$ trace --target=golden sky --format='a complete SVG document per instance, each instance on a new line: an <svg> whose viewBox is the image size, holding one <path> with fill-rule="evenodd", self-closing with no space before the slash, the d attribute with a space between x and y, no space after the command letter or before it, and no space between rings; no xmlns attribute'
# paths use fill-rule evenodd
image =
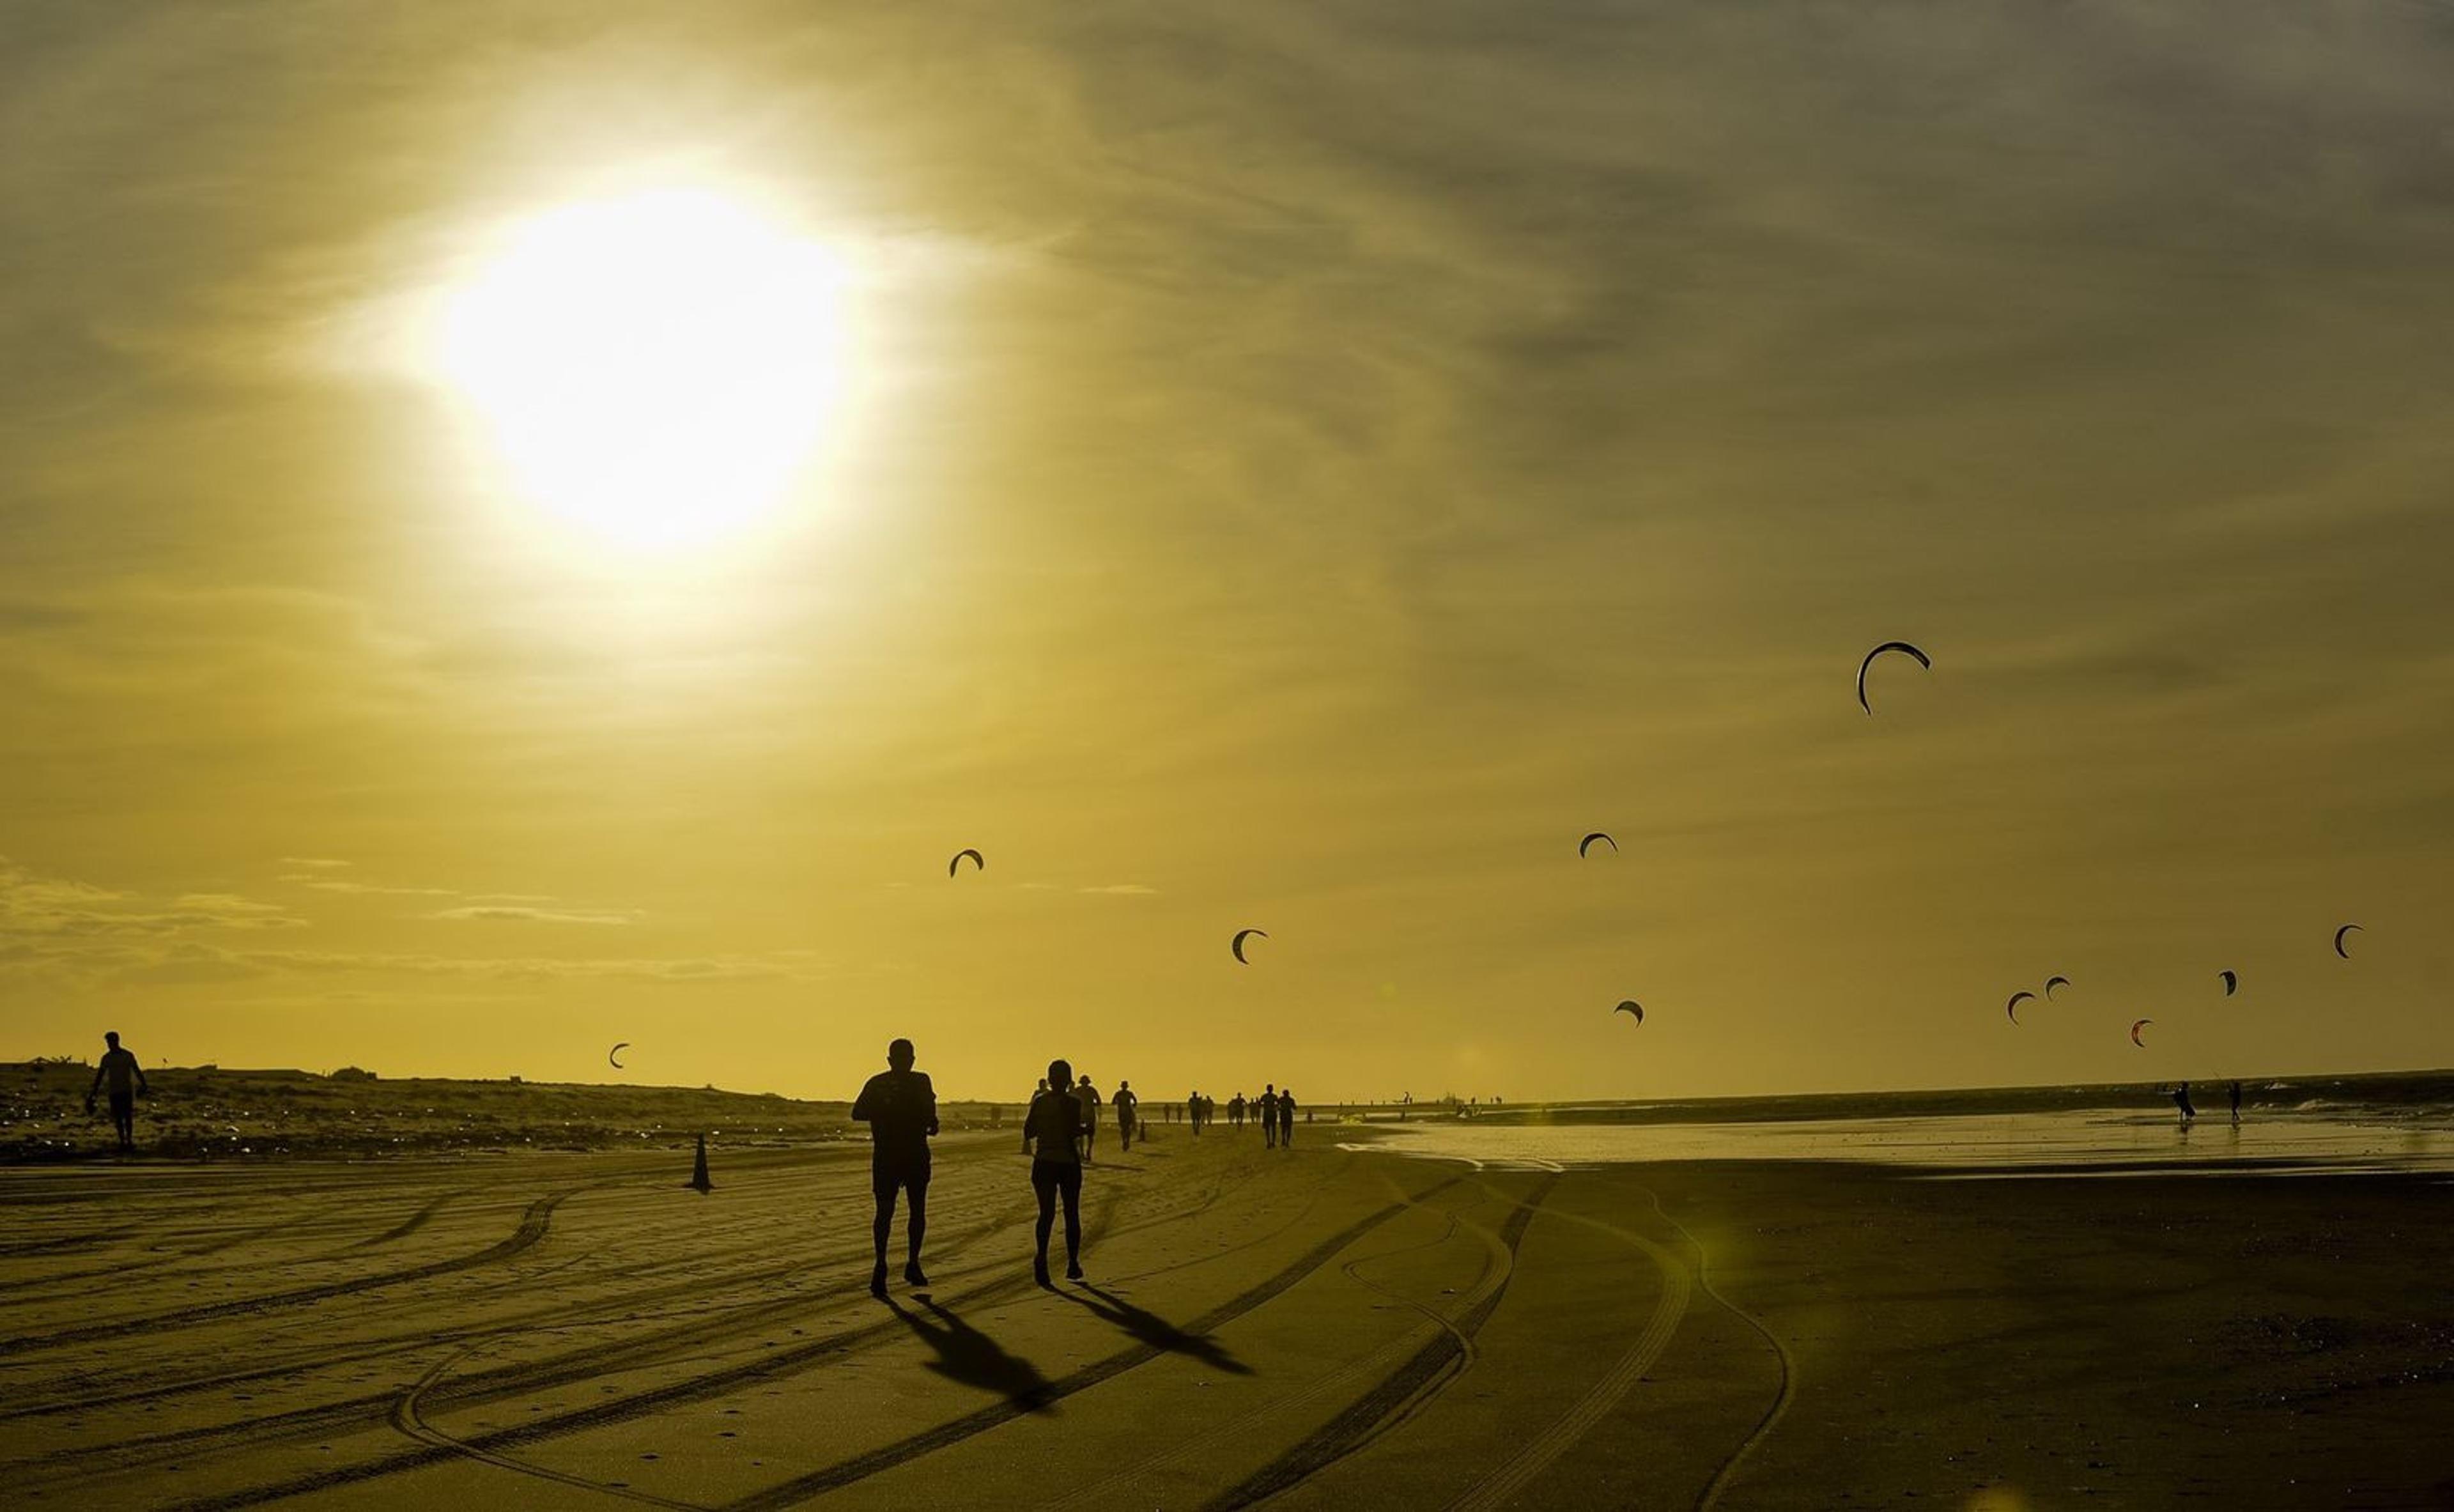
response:
<svg viewBox="0 0 2454 1512"><path fill-rule="evenodd" d="M1051 1055L1157 1096L1288 1082L1306 1102L1389 1096L1628 1097L2446 1065L2454 776L2454 23L2419 4L1713 6L1369 0L1333 5L11 5L0 31L0 1055L91 1054L112 1027L149 1060L591 1079L624 1038L633 1079L848 1096L901 1032L949 1094L1021 1096ZM840 254L847 364L820 442L773 514L713 546L622 553L544 514L416 352L419 324L523 216L665 183L719 185ZM1936 662L1878 666L1871 718L1854 701L1858 657L1898 636ZM2012 1028L2002 1001L2059 971L2075 986ZM1599 827L1621 854L1579 862L1577 837Z"/></svg>

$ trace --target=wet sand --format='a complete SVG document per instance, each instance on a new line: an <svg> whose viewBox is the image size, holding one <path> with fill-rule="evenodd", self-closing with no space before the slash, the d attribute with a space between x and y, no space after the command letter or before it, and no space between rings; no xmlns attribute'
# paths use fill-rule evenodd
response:
<svg viewBox="0 0 2454 1512"><path fill-rule="evenodd" d="M428 1159L369 1163L89 1166L0 1171L0 1477L11 1504L789 1508L1020 1505L1193 1508L1801 1505L2162 1506L2203 1497L2243 1506L2454 1506L2453 1186L2428 1176L1936 1179L1877 1166L1727 1161L1502 1172L1334 1147L1323 1125L1287 1151L1177 1129L1090 1175L1088 1283L1042 1293L1030 1281L1026 1168L1004 1138L955 1138L939 1151L926 1293L868 1298L866 1153L855 1147L714 1153L715 1193L685 1191L686 1153Z"/></svg>

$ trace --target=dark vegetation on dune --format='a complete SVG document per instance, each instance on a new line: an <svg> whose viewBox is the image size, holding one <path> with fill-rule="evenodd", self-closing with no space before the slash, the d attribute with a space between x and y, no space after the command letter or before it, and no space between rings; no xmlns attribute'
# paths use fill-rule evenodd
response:
<svg viewBox="0 0 2454 1512"><path fill-rule="evenodd" d="M856 1137L846 1101L805 1101L774 1095L682 1088L375 1077L351 1068L329 1075L302 1071L165 1067L146 1070L152 1096L137 1099L136 1138L143 1155L179 1159L349 1157L460 1152L472 1154L688 1146L700 1133L730 1146L797 1145ZM50 1060L0 1065L0 1163L104 1158L111 1139L107 1109L89 1116L83 1100L94 1072L89 1063ZM984 1103L947 1103L940 1112L948 1130L987 1126L993 1115Z"/></svg>

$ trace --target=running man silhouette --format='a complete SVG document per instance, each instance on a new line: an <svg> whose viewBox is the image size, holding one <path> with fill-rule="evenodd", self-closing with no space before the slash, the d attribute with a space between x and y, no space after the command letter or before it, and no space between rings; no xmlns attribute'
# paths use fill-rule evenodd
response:
<svg viewBox="0 0 2454 1512"><path fill-rule="evenodd" d="M2194 1120L2196 1114L2190 1096L2188 1083L2184 1081L2177 1085L2172 1095L2180 1115L2180 1122L2185 1127Z"/></svg>
<svg viewBox="0 0 2454 1512"><path fill-rule="evenodd" d="M1278 1146L1282 1149L1291 1147L1296 1103L1290 1089L1281 1089L1277 1095Z"/></svg>
<svg viewBox="0 0 2454 1512"><path fill-rule="evenodd" d="M1275 1083L1265 1083L1265 1092L1256 1101L1257 1116L1262 1130L1267 1147L1275 1148L1277 1141L1277 1096Z"/></svg>
<svg viewBox="0 0 2454 1512"><path fill-rule="evenodd" d="M112 1030L105 1035L108 1049L97 1064L95 1076L85 1099L86 1113L92 1114L96 1096L108 1079L110 1107L120 1153L132 1153L133 1099L139 1092L150 1097L150 1088L137 1057L120 1045L120 1036Z"/></svg>
<svg viewBox="0 0 2454 1512"><path fill-rule="evenodd" d="M1116 1091L1109 1099L1116 1119L1120 1149L1129 1151L1137 1128L1137 1097L1131 1090L1129 1080L1120 1079Z"/></svg>
<svg viewBox="0 0 2454 1512"><path fill-rule="evenodd" d="M929 1076L913 1070L915 1053L911 1039L898 1038L888 1048L889 1070L870 1078L853 1106L851 1118L870 1124L873 1141L873 1169L875 1261L870 1289L875 1297L887 1296L888 1245L898 1189L909 1194L905 1280L915 1287L929 1284L918 1260L926 1229L926 1196L931 1174L930 1139L940 1133L934 1091Z"/></svg>
<svg viewBox="0 0 2454 1512"><path fill-rule="evenodd" d="M1094 1150L1102 1098L1085 1074L1078 1077L1076 1082L1076 1094L1083 1103L1083 1122L1084 1134L1082 1159L1086 1163L1095 1162Z"/></svg>
<svg viewBox="0 0 2454 1512"><path fill-rule="evenodd" d="M1086 1105L1075 1093L1071 1064L1059 1058L1049 1065L1049 1090L1036 1097L1025 1119L1022 1140L1024 1151L1033 1156L1031 1179L1036 1200L1035 1278L1043 1288L1051 1285L1047 1251L1058 1196L1063 1199L1068 1280L1082 1280L1083 1274L1078 1262L1080 1237L1079 1204L1082 1175L1081 1153Z"/></svg>
<svg viewBox="0 0 2454 1512"><path fill-rule="evenodd" d="M1190 1093L1186 1102L1186 1117L1194 1137L1198 1138L1201 1132L1203 1123L1200 1095L1197 1089Z"/></svg>
<svg viewBox="0 0 2454 1512"><path fill-rule="evenodd" d="M1240 1129L1244 1121L1247 1104L1244 1097L1240 1092L1232 1096L1229 1104L1229 1118L1232 1129Z"/></svg>

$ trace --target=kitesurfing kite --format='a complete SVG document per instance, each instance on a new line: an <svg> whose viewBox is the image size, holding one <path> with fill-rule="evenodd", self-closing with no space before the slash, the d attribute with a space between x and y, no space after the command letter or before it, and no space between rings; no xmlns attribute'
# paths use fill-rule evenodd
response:
<svg viewBox="0 0 2454 1512"><path fill-rule="evenodd" d="M2234 995L2238 986L2238 974L2231 970L2225 970L2219 973L2224 988L2224 996L2229 997Z"/></svg>
<svg viewBox="0 0 2454 1512"><path fill-rule="evenodd" d="M1580 857L1584 857L1592 844L1598 840L1607 844L1616 855L1619 849L1614 838L1605 832L1592 832L1585 835L1579 843L1578 852Z"/></svg>
<svg viewBox="0 0 2454 1512"><path fill-rule="evenodd" d="M1903 641L1887 641L1869 652L1861 662L1857 680L1857 693L1862 709L1871 716L1871 708L1867 698L1866 686L1867 671L1878 657L1888 652L1898 652L1915 658L1922 668L1931 669L1931 660L1920 648Z"/></svg>
<svg viewBox="0 0 2454 1512"><path fill-rule="evenodd" d="M2056 987L2070 985L2070 980L2065 977L2058 975L2048 978L2044 986L2045 997L2050 999Z"/></svg>
<svg viewBox="0 0 2454 1512"><path fill-rule="evenodd" d="M617 1058L619 1051L629 1046L629 1041L615 1043L608 1052L609 1062L614 1069L625 1069Z"/></svg>
<svg viewBox="0 0 2454 1512"><path fill-rule="evenodd" d="M2144 1027L2153 1022L2152 1018L2142 1018L2133 1022L2130 1028L2130 1037L2134 1045L2143 1048L2143 1040L2141 1037L2141 1032Z"/></svg>
<svg viewBox="0 0 2454 1512"><path fill-rule="evenodd" d="M1639 1026L1644 1018L1644 1011L1641 1005L1633 999L1620 1001L1614 1010L1614 1013L1631 1014Z"/></svg>
<svg viewBox="0 0 2454 1512"><path fill-rule="evenodd" d="M2349 958L2346 947L2346 937L2349 933L2363 930L2363 926L2356 923L2344 923L2334 934L2334 949L2339 958Z"/></svg>
<svg viewBox="0 0 2454 1512"><path fill-rule="evenodd" d="M957 852L950 861L948 870L950 878L955 876L961 860L967 857L973 861L976 870L984 870L984 860L979 851L973 848L966 848Z"/></svg>
<svg viewBox="0 0 2454 1512"><path fill-rule="evenodd" d="M1244 944L1248 937L1269 938L1266 932L1257 928L1245 928L1236 933L1231 941L1231 952L1238 963L1250 964L1244 954Z"/></svg>
<svg viewBox="0 0 2454 1512"><path fill-rule="evenodd" d="M2010 1019L2015 1025L2019 1022L2016 1012L2018 1004L2023 1000L2034 1000L2037 996L2033 993L2024 990L2015 993L2006 1002L2006 1011Z"/></svg>

